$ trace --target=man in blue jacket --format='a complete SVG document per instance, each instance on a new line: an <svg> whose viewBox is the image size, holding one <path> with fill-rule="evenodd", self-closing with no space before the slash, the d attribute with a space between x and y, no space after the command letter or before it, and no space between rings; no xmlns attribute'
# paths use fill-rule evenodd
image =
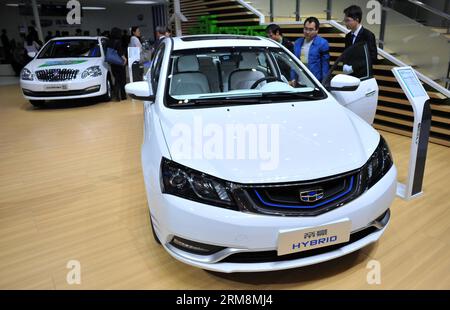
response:
<svg viewBox="0 0 450 310"><path fill-rule="evenodd" d="M329 52L329 45L327 40L318 35L320 25L319 20L315 17L308 17L304 23L304 38L300 38L295 41L294 48L294 55L301 60L319 81L322 81L329 71L329 61L330 57ZM291 78L295 80L295 73ZM296 83L296 82L292 80L291 84Z"/></svg>

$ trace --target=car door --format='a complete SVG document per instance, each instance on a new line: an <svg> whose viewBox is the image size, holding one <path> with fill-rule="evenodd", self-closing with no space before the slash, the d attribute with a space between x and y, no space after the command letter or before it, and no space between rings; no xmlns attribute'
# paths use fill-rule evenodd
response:
<svg viewBox="0 0 450 310"><path fill-rule="evenodd" d="M157 95L158 83L159 83L160 73L164 55L165 49L165 43L161 43L158 48L155 52L155 57L154 57L146 78L150 88L153 94ZM152 135L150 131L152 127L150 123L153 118L153 113L155 113L154 109L155 105L149 101L144 101L144 141Z"/></svg>
<svg viewBox="0 0 450 310"><path fill-rule="evenodd" d="M341 55L334 63L330 70L328 75L323 82L324 86L330 90L330 82L333 77L338 74L347 74L360 79L360 84L358 88L352 91L338 90L331 90L332 95L336 98L338 102L358 115L371 125L375 117L377 106L379 89L376 81L373 75L372 65L370 60L370 56L367 45L363 43L359 43L351 46L344 51ZM343 70L345 64L347 69L351 66L352 71Z"/></svg>

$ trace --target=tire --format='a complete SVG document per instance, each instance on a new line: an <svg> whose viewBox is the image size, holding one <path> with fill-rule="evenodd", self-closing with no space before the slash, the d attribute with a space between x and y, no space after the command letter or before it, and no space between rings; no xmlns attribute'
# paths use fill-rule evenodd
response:
<svg viewBox="0 0 450 310"><path fill-rule="evenodd" d="M107 90L106 94L101 97L101 100L104 102L108 102L112 100L112 85L110 77L108 75L106 83Z"/></svg>
<svg viewBox="0 0 450 310"><path fill-rule="evenodd" d="M43 108L45 105L45 101L41 100L30 100L29 102L35 107L39 108Z"/></svg>
<svg viewBox="0 0 450 310"><path fill-rule="evenodd" d="M149 212L150 224L153 236L157 244L161 245L161 243L158 237L155 232L154 227L153 225L151 215L149 210Z"/></svg>

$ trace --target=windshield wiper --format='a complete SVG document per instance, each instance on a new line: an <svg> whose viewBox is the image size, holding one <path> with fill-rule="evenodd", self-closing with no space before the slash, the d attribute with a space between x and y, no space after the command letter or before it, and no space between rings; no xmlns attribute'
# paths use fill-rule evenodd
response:
<svg viewBox="0 0 450 310"><path fill-rule="evenodd" d="M218 105L239 104L255 104L268 102L260 97L255 97L257 98L222 98L200 99L192 99L185 103L182 103L177 106L179 106L203 105Z"/></svg>
<svg viewBox="0 0 450 310"><path fill-rule="evenodd" d="M314 91L308 92L277 92L263 93L263 98L282 98L284 99L288 97L296 98L297 99L314 100L323 99L323 94L321 97L321 93L319 90L315 89Z"/></svg>

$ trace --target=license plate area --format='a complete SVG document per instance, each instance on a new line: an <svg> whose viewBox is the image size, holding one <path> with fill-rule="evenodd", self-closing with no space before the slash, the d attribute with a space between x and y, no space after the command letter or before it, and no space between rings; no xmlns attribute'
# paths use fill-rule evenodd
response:
<svg viewBox="0 0 450 310"><path fill-rule="evenodd" d="M54 84L50 85L45 85L44 88L47 91L63 91L68 89L68 85L66 84Z"/></svg>
<svg viewBox="0 0 450 310"><path fill-rule="evenodd" d="M341 221L325 225L294 230L280 231L278 238L278 245L277 252L279 256L325 247L347 242L350 240L351 225L351 220L346 219Z"/></svg>

